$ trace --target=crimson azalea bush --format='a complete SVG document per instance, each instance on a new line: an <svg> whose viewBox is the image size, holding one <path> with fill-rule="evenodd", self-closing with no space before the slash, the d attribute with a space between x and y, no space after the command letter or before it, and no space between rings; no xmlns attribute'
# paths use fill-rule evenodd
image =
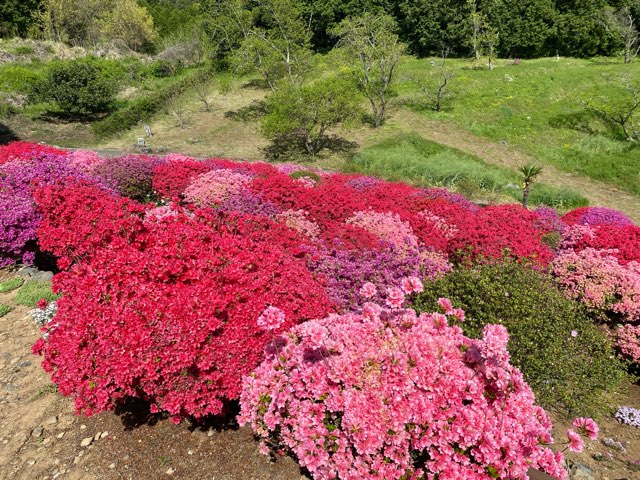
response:
<svg viewBox="0 0 640 480"><path fill-rule="evenodd" d="M180 197L193 180L200 175L207 172L211 169L206 163L185 158L177 158L167 156L164 163L155 167L153 171L153 177L152 181L153 189L160 195L169 199Z"/></svg>
<svg viewBox="0 0 640 480"><path fill-rule="evenodd" d="M7 145L0 146L0 164L13 161L17 159L26 160L41 157L47 155L65 155L67 152L50 146L19 141L12 142Z"/></svg>
<svg viewBox="0 0 640 480"><path fill-rule="evenodd" d="M64 157L45 153L34 156L27 155L23 158L15 158L0 164L0 267L11 265L17 262L31 264L35 258L37 234L36 233L40 218L33 199L33 189L38 186L69 182L79 179L96 184L101 188L108 188L101 182L93 178L77 167L68 163Z"/></svg>
<svg viewBox="0 0 640 480"><path fill-rule="evenodd" d="M351 313L303 323L275 339L269 346L266 360L245 380L241 400L240 424L248 424L261 439L263 452L290 451L315 479L380 479L437 478L441 480L526 478L529 467L537 467L560 479L566 477L562 453L551 451L551 421L543 409L535 405L534 395L517 369L510 364L507 350L508 334L502 325L488 325L481 340L469 340L458 326L448 323L464 318L464 312L453 309L447 299L440 300L445 312L417 315L413 310L400 308L405 294L389 291L389 309L372 303L366 304L361 314ZM371 294L376 288L370 284L364 290Z"/></svg>
<svg viewBox="0 0 640 480"><path fill-rule="evenodd" d="M61 294L54 326L48 330L48 338L37 343L33 350L44 357L43 364L62 394L73 396L78 412L91 414L106 410L125 397L139 397L151 402L153 411L167 411L175 420L189 415L196 418L221 412L225 401L239 397L242 376L251 372L262 358L263 347L277 334L304 320L325 315L331 307L323 285L307 270L304 260L295 256L298 239L285 227L257 217L227 217L203 211L191 213L180 211L162 217L148 216L144 223L122 214L122 205L116 204L106 213L114 227L106 231L99 227L96 236L104 235L101 241L93 241L91 254L54 278L54 289ZM61 225L43 224L40 232L45 244L54 246L65 225L72 229L73 220ZM283 316L273 332L260 327L258 319L270 308ZM40 194L45 200L53 196L55 205L55 192Z"/></svg>

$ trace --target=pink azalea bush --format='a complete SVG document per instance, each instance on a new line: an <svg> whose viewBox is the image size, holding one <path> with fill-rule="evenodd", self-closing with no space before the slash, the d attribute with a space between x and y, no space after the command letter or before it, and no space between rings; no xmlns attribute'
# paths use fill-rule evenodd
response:
<svg viewBox="0 0 640 480"><path fill-rule="evenodd" d="M417 249L418 245L418 240L410 224L402 220L399 215L389 212L381 213L373 211L359 211L345 221L347 224L359 227L377 236L402 251L410 249Z"/></svg>
<svg viewBox="0 0 640 480"><path fill-rule="evenodd" d="M621 265L616 257L612 255L610 251L588 248L579 252L567 251L561 252L552 263L552 271L558 283L567 293L570 297L579 300L592 309L604 312L609 311L614 313L629 321L640 320L640 264L636 262L631 262L626 265Z"/></svg>
<svg viewBox="0 0 640 480"><path fill-rule="evenodd" d="M552 443L550 419L543 409L535 405L534 396L518 369L511 365L507 345L509 336L503 326L488 324L480 341L465 337L458 325L448 325L453 318L439 313L417 315L413 310L400 308L402 293L390 289L392 310L369 302L360 314L350 313L307 322L293 328L270 346L265 360L244 382L241 398L240 424L250 425L262 441L262 452L285 450L292 453L315 479L378 479L382 480L432 478L442 480L479 479L524 479L529 467L538 467L558 479L566 478L562 452L555 453L547 446ZM365 285L363 294L372 294L372 285ZM573 438L573 449L579 443Z"/></svg>
<svg viewBox="0 0 640 480"><path fill-rule="evenodd" d="M640 364L640 325L625 324L619 327L615 333L616 344L621 354L636 364Z"/></svg>
<svg viewBox="0 0 640 480"><path fill-rule="evenodd" d="M229 170L218 169L199 175L184 191L184 195L185 201L203 207L214 207L219 205L226 199L232 195L240 193L244 187L250 183L252 179L250 175Z"/></svg>

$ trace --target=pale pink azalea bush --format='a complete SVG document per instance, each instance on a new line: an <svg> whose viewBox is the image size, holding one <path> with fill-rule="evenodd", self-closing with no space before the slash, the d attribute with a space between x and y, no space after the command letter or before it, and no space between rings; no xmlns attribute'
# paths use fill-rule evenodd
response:
<svg viewBox="0 0 640 480"><path fill-rule="evenodd" d="M635 363L640 364L640 325L626 324L619 327L615 334L616 344L621 354Z"/></svg>
<svg viewBox="0 0 640 480"><path fill-rule="evenodd" d="M566 478L563 453L551 451L551 421L543 409L535 405L534 395L517 368L512 367L507 349L508 333L502 325L488 325L481 340L470 340L457 325L448 325L452 318L440 313L416 315L415 310L395 308L390 310L369 302L360 314L333 315L296 326L272 344L263 363L245 379L241 399L240 423L251 426L262 441L261 451L291 452L315 479L342 480L381 479L424 479L453 480L525 479L528 468L538 467L558 479ZM374 285L365 284L362 294L373 295Z"/></svg>
<svg viewBox="0 0 640 480"><path fill-rule="evenodd" d="M233 195L238 194L252 181L253 177L250 175L226 169L218 169L200 175L184 190L184 198L186 202L194 204L201 207L217 207L226 199Z"/></svg>
<svg viewBox="0 0 640 480"><path fill-rule="evenodd" d="M285 223L290 228L297 231L302 234L311 239L316 239L319 235L321 230L318 224L308 219L308 212L301 210L288 210L277 215L276 219Z"/></svg>
<svg viewBox="0 0 640 480"><path fill-rule="evenodd" d="M552 263L551 269L558 283L571 298L582 301L585 305L591 309L603 312L611 312L628 321L640 320L640 264L632 261L625 265L621 265L616 257L612 255L612 251L587 248L579 252L569 251L563 251L559 253Z"/></svg>
<svg viewBox="0 0 640 480"><path fill-rule="evenodd" d="M411 226L408 222L402 220L398 214L390 212L382 213L371 210L357 212L351 217L346 220L347 224L362 228L372 234L393 245L399 250L404 251L418 249L418 240Z"/></svg>

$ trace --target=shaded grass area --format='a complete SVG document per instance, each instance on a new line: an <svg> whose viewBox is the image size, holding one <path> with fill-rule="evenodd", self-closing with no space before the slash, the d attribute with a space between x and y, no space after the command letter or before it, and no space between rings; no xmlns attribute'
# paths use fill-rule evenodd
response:
<svg viewBox="0 0 640 480"><path fill-rule="evenodd" d="M57 299L58 295L53 294L51 290L51 283L47 281L28 281L21 287L16 296L15 300L15 304L35 308L40 300L44 298L49 302Z"/></svg>
<svg viewBox="0 0 640 480"><path fill-rule="evenodd" d="M347 162L345 169L349 172L365 173L396 181L403 181L426 186L440 186L450 188L472 197L476 197L488 194L508 196L518 201L522 199L521 181L516 173L508 169L488 164L476 157L422 138L415 133L402 133L364 149L357 155ZM535 184L530 199L532 205L544 204L563 209L573 208L589 204L587 199L577 192L543 184Z"/></svg>
<svg viewBox="0 0 640 480"><path fill-rule="evenodd" d="M624 94L618 83L622 76L639 78L640 64L634 63L626 65L614 59L597 59L587 60L562 58L529 60L511 66L504 60L492 71L485 69L471 69L469 60L448 60L448 67L457 75L451 82L453 95L444 112L437 113L427 111L419 100L418 90L407 80L400 85L399 92L408 107L418 111L431 118L449 121L479 136L506 143L532 156L542 164L550 164L564 171L582 174L597 180L605 181L640 196L640 146L624 140L620 133L584 111L581 101L596 95L607 95L612 101ZM434 73L429 60L406 60L401 70L403 75L429 75Z"/></svg>

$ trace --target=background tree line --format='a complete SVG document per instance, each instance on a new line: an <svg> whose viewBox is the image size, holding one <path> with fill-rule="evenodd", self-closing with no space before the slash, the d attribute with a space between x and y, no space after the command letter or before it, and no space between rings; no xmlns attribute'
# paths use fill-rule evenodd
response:
<svg viewBox="0 0 640 480"><path fill-rule="evenodd" d="M308 43L313 52L327 52L335 46L337 39L332 33L342 20L368 13L389 15L397 22L399 39L408 46L408 53L420 56L438 55L446 47L452 56L464 57L474 54L474 46L470 40L474 32L493 30L495 34L495 55L502 57L525 58L556 55L582 57L619 54L629 39L625 32L632 28L635 32L635 20L640 12L640 2L636 0L296 0L293 4L308 29ZM18 36L37 35L74 44L84 45L99 40L127 37L125 41L135 50L161 50L169 42L213 32L223 6L226 2L219 0L4 0L0 5L0 36ZM254 20L257 25L269 25L269 16L260 0L243 1L247 16L230 24L223 45L217 45L216 53L220 55L237 45L243 33L242 24Z"/></svg>

